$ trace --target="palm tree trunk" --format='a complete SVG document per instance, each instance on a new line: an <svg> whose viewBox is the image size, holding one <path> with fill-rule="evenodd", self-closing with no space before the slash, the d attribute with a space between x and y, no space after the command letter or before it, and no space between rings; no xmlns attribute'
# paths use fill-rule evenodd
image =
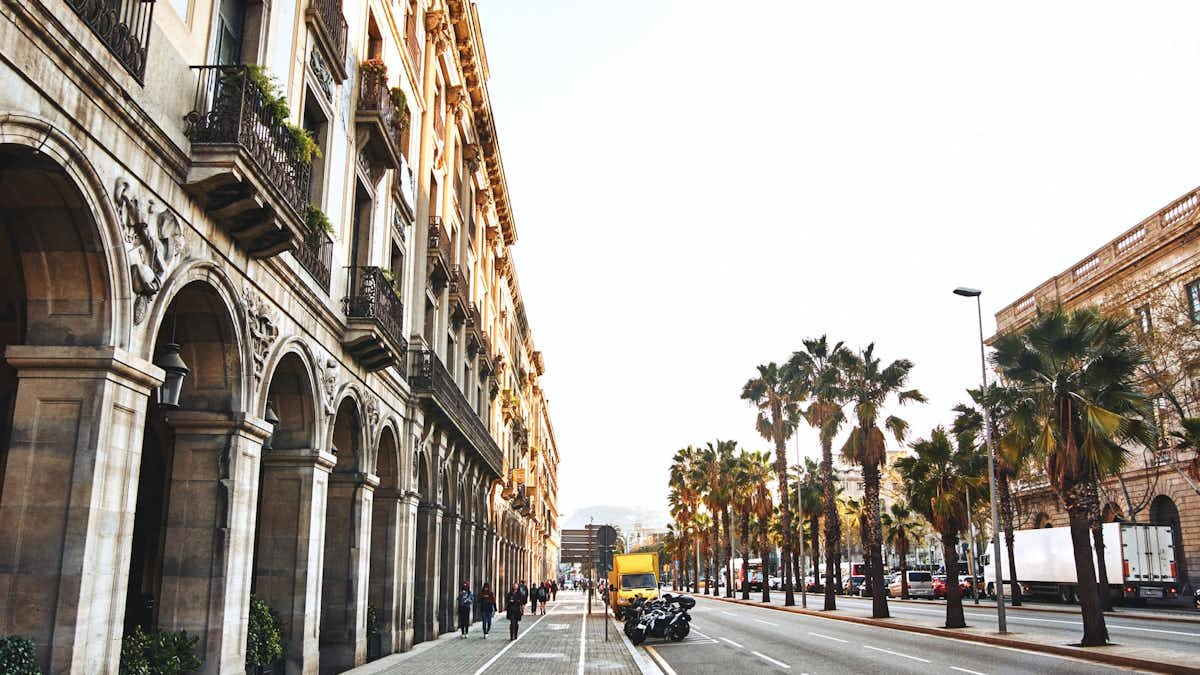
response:
<svg viewBox="0 0 1200 675"><path fill-rule="evenodd" d="M820 468L823 493L825 546L825 554L824 611L836 610L834 575L840 576L839 565L835 555L840 537L832 477L832 439L823 438L821 442L822 446L822 460Z"/></svg>
<svg viewBox="0 0 1200 675"><path fill-rule="evenodd" d="M812 574L816 582L820 577L819 571L820 567L819 565L821 548L820 545L820 517L819 512L813 512L810 517L809 538L812 552L811 556Z"/></svg>
<svg viewBox="0 0 1200 675"><path fill-rule="evenodd" d="M1102 527L1103 523L1100 509L1098 485L1095 480L1089 480L1088 485L1088 502L1089 518L1095 554L1098 584L1097 588L1099 605L1102 611L1111 611L1113 607L1112 597L1108 581Z"/></svg>
<svg viewBox="0 0 1200 675"><path fill-rule="evenodd" d="M763 562L762 599L762 603L769 603L770 599L769 576L767 572L767 564L769 553L768 524L765 522L761 524L759 549L760 557Z"/></svg>
<svg viewBox="0 0 1200 675"><path fill-rule="evenodd" d="M727 505L722 508L722 517L725 534L724 542L724 555L725 563L724 567L726 579L726 590L725 597L729 598L733 598L732 559L732 535L730 513L730 507Z"/></svg>
<svg viewBox="0 0 1200 675"><path fill-rule="evenodd" d="M946 628L962 628L966 626L961 594L958 583L957 547L958 537L957 532L947 532L941 534L944 561L947 561L945 565L946 575Z"/></svg>
<svg viewBox="0 0 1200 675"><path fill-rule="evenodd" d="M1094 563L1091 549L1089 511L1087 504L1087 489L1085 485L1075 484L1063 490L1062 497L1069 514L1070 529L1078 583L1077 592L1083 622L1084 632L1080 645L1086 647L1108 644L1108 636L1104 615L1100 608Z"/></svg>
<svg viewBox="0 0 1200 675"><path fill-rule="evenodd" d="M1011 605L1016 606L1021 606L1021 592L1015 564L1014 537L1014 515L1010 481L1006 472L998 472L997 477L999 492L1000 510L1007 550L1008 566L1007 570L1011 584L1010 589ZM998 585L1003 580L997 580Z"/></svg>
<svg viewBox="0 0 1200 675"><path fill-rule="evenodd" d="M883 562L881 549L882 537L881 515L879 505L880 473L878 465L868 464L863 465L864 490L867 512L867 531L863 537L866 548L864 555L868 562L867 571L872 594L872 618L886 618L890 616L883 583Z"/></svg>
<svg viewBox="0 0 1200 675"><path fill-rule="evenodd" d="M791 572L791 559L792 555L791 540L789 535L791 524L791 502L787 477L786 450L782 427L782 410L777 407L773 412L773 418L775 433L775 466L779 491L781 522L783 535L782 540L782 559L785 600L784 606L794 606L795 602Z"/></svg>
<svg viewBox="0 0 1200 675"><path fill-rule="evenodd" d="M742 525L742 573L745 577L745 581L742 585L742 600L749 600L749 590L750 576L748 568L748 556L750 545L750 519L749 508L743 510L741 515Z"/></svg>
<svg viewBox="0 0 1200 675"><path fill-rule="evenodd" d="M900 562L901 588L901 598L906 600L910 598L907 574L907 559L909 544L907 537L901 537L898 543Z"/></svg>

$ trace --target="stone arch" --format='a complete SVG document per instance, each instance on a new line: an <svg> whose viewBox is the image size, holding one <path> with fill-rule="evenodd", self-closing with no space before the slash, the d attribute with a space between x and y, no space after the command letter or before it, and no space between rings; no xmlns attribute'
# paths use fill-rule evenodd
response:
<svg viewBox="0 0 1200 675"><path fill-rule="evenodd" d="M369 549L370 563L368 586L369 605L376 610L378 633L368 637L368 659L374 659L400 649L404 618L403 589L400 580L404 577L405 557L402 541L404 532L403 521L403 498L400 448L394 424L389 420L383 424L376 443L378 460L375 471L380 482L373 499Z"/></svg>
<svg viewBox="0 0 1200 675"><path fill-rule="evenodd" d="M297 340L285 344L274 355L265 370L269 374L254 405L255 415L265 416L266 404L270 402L279 421L270 444L272 450L289 449L312 449L316 447L320 436L321 405L318 385L314 379L313 358L302 341Z"/></svg>
<svg viewBox="0 0 1200 675"><path fill-rule="evenodd" d="M361 403L361 398L357 389L352 386L346 386L337 401L333 421L328 431L328 448L338 458L334 469L336 473L353 472L366 472L367 464L366 442Z"/></svg>
<svg viewBox="0 0 1200 675"><path fill-rule="evenodd" d="M1178 507L1172 498L1164 494L1159 494L1150 502L1149 515L1151 524L1168 526L1172 527L1173 546L1175 555L1178 578L1183 585L1188 585L1188 570L1183 539L1183 534Z"/></svg>

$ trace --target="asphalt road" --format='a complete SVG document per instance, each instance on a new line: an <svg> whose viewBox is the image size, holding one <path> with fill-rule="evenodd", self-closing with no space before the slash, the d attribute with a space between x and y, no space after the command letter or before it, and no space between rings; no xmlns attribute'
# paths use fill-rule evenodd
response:
<svg viewBox="0 0 1200 675"><path fill-rule="evenodd" d="M1195 654L1200 660L1200 624L1185 621L1173 622L1139 619L1131 616L1105 617L1111 642L1115 644ZM1037 633L1065 645L1078 642L1082 635L1082 623L1077 614L1031 611L1008 607L1006 613L1009 631L1017 633ZM909 617L922 620L945 619L945 601L900 602L889 601L889 611L893 618ZM996 607L982 604L976 607L969 598L963 601L968 625L975 627L996 627ZM837 608L859 612L863 617L870 616L871 599L865 598L837 596ZM809 594L808 609L823 609L823 595ZM772 592L772 604L783 605L783 593ZM800 605L800 598L797 594L796 605Z"/></svg>
<svg viewBox="0 0 1200 675"><path fill-rule="evenodd" d="M1065 673L1124 672L1120 669L1072 659L876 627L700 598L693 612L692 633L680 644L652 640L644 643L678 675L697 673L806 673L909 673L925 675L936 672L988 675L999 673Z"/></svg>

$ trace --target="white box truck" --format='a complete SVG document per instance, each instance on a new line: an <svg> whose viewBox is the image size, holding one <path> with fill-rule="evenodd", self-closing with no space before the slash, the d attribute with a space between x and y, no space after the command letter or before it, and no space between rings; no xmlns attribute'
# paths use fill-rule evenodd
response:
<svg viewBox="0 0 1200 675"><path fill-rule="evenodd" d="M1108 587L1113 598L1135 601L1150 599L1174 599L1179 593L1172 527L1126 523L1107 523L1102 526ZM1024 596L1048 596L1067 602L1075 601L1077 580L1070 532L1068 526L1014 531L1014 547L1017 575ZM995 575L994 556L989 555L984 568L985 590L994 597ZM1005 568L1005 578L1009 579L1007 548L1002 537L1000 544L1000 559Z"/></svg>

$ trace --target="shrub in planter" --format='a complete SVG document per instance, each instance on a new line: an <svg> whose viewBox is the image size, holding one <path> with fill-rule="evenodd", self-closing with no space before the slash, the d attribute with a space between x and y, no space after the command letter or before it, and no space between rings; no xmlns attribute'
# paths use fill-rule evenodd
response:
<svg viewBox="0 0 1200 675"><path fill-rule="evenodd" d="M382 59L374 58L361 62L360 67L360 71L363 73L368 73L378 75L386 75L387 70L386 65Z"/></svg>
<svg viewBox="0 0 1200 675"><path fill-rule="evenodd" d="M123 636L119 669L119 675L179 675L199 670L203 663L197 652L198 637L189 634L185 631L145 633L140 627L136 627L133 634Z"/></svg>
<svg viewBox="0 0 1200 675"><path fill-rule="evenodd" d="M280 615L261 600L251 596L247 637L247 667L272 665L279 661L283 654L284 647L283 638L283 623Z"/></svg>
<svg viewBox="0 0 1200 675"><path fill-rule="evenodd" d="M313 158L321 155L320 150L315 140L308 131L289 122L290 108L280 88L278 81L259 65L246 65L247 78L262 92L264 100L264 108L269 118L269 122L285 126L294 140L294 146L289 152L291 160L311 165Z"/></svg>
<svg viewBox="0 0 1200 675"><path fill-rule="evenodd" d="M40 675L40 671L37 661L35 643L30 639L17 636L1 636L0 641L0 672L4 675Z"/></svg>
<svg viewBox="0 0 1200 675"><path fill-rule="evenodd" d="M331 237L334 233L334 229L329 219L320 208L310 203L306 206L305 215L306 223L313 235L317 236L323 233Z"/></svg>

